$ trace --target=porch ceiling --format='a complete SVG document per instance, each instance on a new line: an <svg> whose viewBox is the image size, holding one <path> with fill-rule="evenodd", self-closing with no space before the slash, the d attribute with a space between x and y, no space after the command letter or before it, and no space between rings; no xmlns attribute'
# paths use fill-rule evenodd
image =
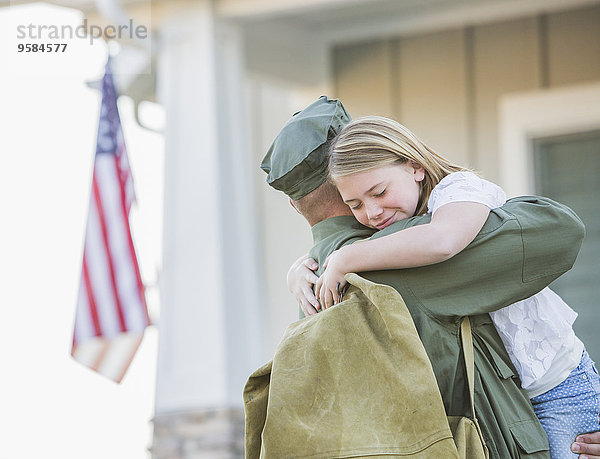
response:
<svg viewBox="0 0 600 459"><path fill-rule="evenodd" d="M280 27L306 31L318 35L328 43L359 41L378 38L387 35L397 36L499 21L597 4L600 0L385 0L216 0L216 11L220 17L238 21L250 28L267 28L275 23Z"/></svg>
<svg viewBox="0 0 600 459"><path fill-rule="evenodd" d="M364 22L377 18L417 17L435 12L453 12L463 14L479 10L479 15L502 17L508 14L516 15L531 14L575 7L600 2L600 0L418 0L212 0L215 11L222 18L246 22L257 22L276 19L298 21L312 28L333 27ZM202 2L191 0L112 0L125 8L139 4L146 5L150 4L160 10L168 9L169 4L180 6L186 3L193 5ZM87 12L97 11L95 0L45 0L44 3L54 4ZM39 3L39 0L0 0L0 7L32 3Z"/></svg>
<svg viewBox="0 0 600 459"><path fill-rule="evenodd" d="M222 19L240 23L249 28L275 26L279 29L287 27L297 30L315 33L328 42L343 42L376 38L388 34L397 35L490 22L579 7L600 2L600 0L207 0L213 7L216 15ZM151 5L153 22L170 9L202 4L197 0L101 0L105 4L114 3L126 9ZM81 10L87 14L97 14L97 0L45 0L48 3ZM23 4L36 3L36 0L0 0L0 7Z"/></svg>

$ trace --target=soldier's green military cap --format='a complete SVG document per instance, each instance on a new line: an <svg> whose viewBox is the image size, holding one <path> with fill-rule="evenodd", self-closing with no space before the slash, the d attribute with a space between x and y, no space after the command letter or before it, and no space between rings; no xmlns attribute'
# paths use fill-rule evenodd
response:
<svg viewBox="0 0 600 459"><path fill-rule="evenodd" d="M317 188L327 179L328 171L328 142L352 119L339 100L322 96L303 110L294 114L274 140L261 164L261 169L267 173L267 183L276 189L282 191L294 200L298 200Z"/></svg>

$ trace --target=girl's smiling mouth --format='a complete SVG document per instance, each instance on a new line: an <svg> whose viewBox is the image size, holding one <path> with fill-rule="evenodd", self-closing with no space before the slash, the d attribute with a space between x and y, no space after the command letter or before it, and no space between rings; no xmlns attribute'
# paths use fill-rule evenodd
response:
<svg viewBox="0 0 600 459"><path fill-rule="evenodd" d="M396 214L395 212L394 214L393 214L385 220L376 226L376 228L380 230L386 227L395 222L394 218Z"/></svg>

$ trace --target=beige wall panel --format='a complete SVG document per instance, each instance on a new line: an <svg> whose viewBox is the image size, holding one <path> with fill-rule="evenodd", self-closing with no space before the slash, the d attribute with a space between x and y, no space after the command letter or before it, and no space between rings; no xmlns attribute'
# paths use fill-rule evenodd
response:
<svg viewBox="0 0 600 459"><path fill-rule="evenodd" d="M398 66L394 72L397 77L396 104L399 114L398 119L438 153L461 165L468 165L468 147L466 106L464 33L460 30L422 36L399 39L394 61Z"/></svg>
<svg viewBox="0 0 600 459"><path fill-rule="evenodd" d="M537 20L533 18L524 19L476 27L473 36L473 53L474 71L472 96L474 105L473 130L476 161L474 167L490 180L499 181L498 145L498 102L501 94L538 88L540 84L539 46Z"/></svg>
<svg viewBox="0 0 600 459"><path fill-rule="evenodd" d="M393 113L391 90L390 42L386 41L373 42L333 48L333 71L335 86L335 97L339 97L353 118L373 114L391 117Z"/></svg>
<svg viewBox="0 0 600 459"><path fill-rule="evenodd" d="M567 85L600 80L600 7L579 9L567 12L552 14L548 16L548 59L549 81L550 86Z"/></svg>

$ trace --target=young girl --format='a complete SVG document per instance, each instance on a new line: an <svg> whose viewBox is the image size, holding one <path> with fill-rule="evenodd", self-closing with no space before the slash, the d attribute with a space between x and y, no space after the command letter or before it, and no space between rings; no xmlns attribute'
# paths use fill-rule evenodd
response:
<svg viewBox="0 0 600 459"><path fill-rule="evenodd" d="M333 253L325 263L326 269L317 282L316 291L322 307L327 308L338 302L346 273L422 266L444 261L464 249L476 236L488 217L489 210L503 205L506 199L502 189L436 154L407 129L393 120L372 116L358 119L348 124L333 141L330 160L330 177L359 223L380 230L399 220L426 213L432 214L430 223L409 228L380 238L346 246ZM570 445L577 434L599 430L600 396L600 380L583 344L574 334L572 326L577 314L552 291L546 287L540 293L490 314L525 389L530 397L536 413L548 435L552 458L578 457L570 452Z"/></svg>

